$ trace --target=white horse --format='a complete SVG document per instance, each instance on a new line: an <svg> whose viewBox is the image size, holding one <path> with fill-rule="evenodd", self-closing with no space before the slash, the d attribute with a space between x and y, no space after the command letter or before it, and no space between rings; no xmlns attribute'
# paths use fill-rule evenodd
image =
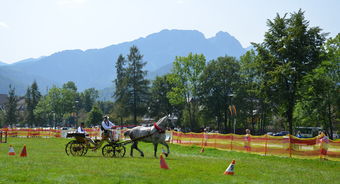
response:
<svg viewBox="0 0 340 184"><path fill-rule="evenodd" d="M135 127L125 132L124 135L125 137L129 136L131 140L137 139L133 142L133 143L131 147L130 156L134 157L133 156L133 149L135 149L140 152L141 156L144 157L144 153L138 148L138 141L148 142L149 143L153 143L154 147L154 156L157 157L156 153L157 153L158 142L159 143L163 145L167 148L167 153L164 153L166 157L170 154L169 145L165 142L166 136L165 134L166 126L169 120L169 116L166 116L162 118L156 123L154 123L154 126L150 127L143 127L141 126Z"/></svg>

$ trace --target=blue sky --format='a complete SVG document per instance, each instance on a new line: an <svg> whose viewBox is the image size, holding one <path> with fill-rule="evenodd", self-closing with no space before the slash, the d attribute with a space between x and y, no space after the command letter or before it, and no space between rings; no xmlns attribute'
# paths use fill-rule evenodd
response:
<svg viewBox="0 0 340 184"><path fill-rule="evenodd" d="M277 13L282 14L295 12L301 9L305 11L305 15L311 26L319 26L333 37L340 32L340 1L336 0L249 0L0 0L0 62L12 63L27 58L45 56L62 50L100 48L119 43L136 39L166 29L176 29L197 30L203 33L207 38L213 36L220 31L228 32L239 40L244 47L248 47L251 42L262 42L264 33L267 29L266 24L267 19L273 19Z"/></svg>

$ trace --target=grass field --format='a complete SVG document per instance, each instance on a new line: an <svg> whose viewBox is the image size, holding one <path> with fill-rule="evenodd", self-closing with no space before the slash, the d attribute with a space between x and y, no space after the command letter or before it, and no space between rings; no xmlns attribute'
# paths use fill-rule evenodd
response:
<svg viewBox="0 0 340 184"><path fill-rule="evenodd" d="M9 138L8 144L0 144L0 184L17 183L73 183L179 183L276 183L274 184L283 183L308 183L306 184L319 183L335 184L340 182L340 162L331 161L309 160L285 158L270 156L263 156L243 153L223 151L212 149L206 149L204 153L199 153L200 147L187 147L175 145L170 145L171 153L169 157L166 161L171 170L164 170L159 168L159 159L154 159L152 144L139 144L140 148L144 151L146 157L142 158L135 152L135 158L129 157L130 145L127 145L127 155L123 158L104 158L101 154L101 150L97 152L93 152L89 151L87 155L83 157L79 157L67 156L64 151L65 144L71 140L61 138L57 139L51 138L52 139L34 138L29 139L23 138ZM232 159L236 159L235 176L222 175ZM28 157L22 158L18 156L24 144L28 145L27 146ZM13 145L17 154L16 156L7 156L9 144Z"/></svg>

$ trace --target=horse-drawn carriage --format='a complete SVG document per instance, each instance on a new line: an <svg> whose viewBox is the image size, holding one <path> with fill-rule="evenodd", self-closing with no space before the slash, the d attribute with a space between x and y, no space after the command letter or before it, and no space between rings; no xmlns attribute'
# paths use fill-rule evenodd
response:
<svg viewBox="0 0 340 184"><path fill-rule="evenodd" d="M69 138L73 137L76 139L67 143L65 147L65 151L67 155L80 156L85 156L89 149L93 151L95 151L101 148L104 142L108 142L107 143L102 149L102 155L105 157L124 157L125 153L126 153L126 149L124 145L126 144L125 141L110 141L109 138L104 136L101 140L97 139L92 142L89 138L86 138L86 135L82 133L68 133L66 137Z"/></svg>
<svg viewBox="0 0 340 184"><path fill-rule="evenodd" d="M169 147L165 141L166 136L165 133L165 128L169 118L168 116L164 116L152 127L136 127L125 132L124 134L126 137L130 137L130 140L120 141L110 141L109 136L102 136L102 140L96 140L92 141L90 138L86 138L86 135L82 133L68 133L66 137L72 137L76 138L65 145L65 151L67 155L80 156L85 156L89 149L94 151L100 149L105 141L107 144L103 146L102 151L102 155L105 157L124 157L126 152L125 145L132 143L130 155L133 156L133 148L140 152L141 156L144 156L144 153L137 147L138 141L142 141L146 142L153 143L154 147L154 155L156 158L157 147L158 143L162 144L167 148L167 152L163 154L168 156L170 152Z"/></svg>

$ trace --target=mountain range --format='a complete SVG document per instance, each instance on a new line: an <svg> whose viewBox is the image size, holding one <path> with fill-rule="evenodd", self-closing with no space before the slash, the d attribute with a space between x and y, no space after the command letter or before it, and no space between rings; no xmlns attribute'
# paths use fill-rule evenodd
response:
<svg viewBox="0 0 340 184"><path fill-rule="evenodd" d="M45 56L38 58L30 58L11 64L0 63L0 93L7 94L10 85L15 86L17 95L23 95L30 84L36 80L42 93L46 93L47 89L54 85L59 86L68 81L75 81L79 91L93 87L97 89L102 89L113 86L112 81L116 78L115 63L120 53L126 56L129 52L129 48L133 45L138 47L142 55L144 55L143 60L147 62L145 69L148 70L148 78L152 79L156 76L165 74L171 71L172 63L176 56L187 56L190 52L195 53L203 53L206 57L207 61L224 55L239 57L245 53L248 48L243 48L238 40L226 32L218 32L214 37L206 38L201 32L194 30L164 30L132 41L111 45L107 47L98 49L80 50L66 50L55 53L49 56Z"/></svg>

